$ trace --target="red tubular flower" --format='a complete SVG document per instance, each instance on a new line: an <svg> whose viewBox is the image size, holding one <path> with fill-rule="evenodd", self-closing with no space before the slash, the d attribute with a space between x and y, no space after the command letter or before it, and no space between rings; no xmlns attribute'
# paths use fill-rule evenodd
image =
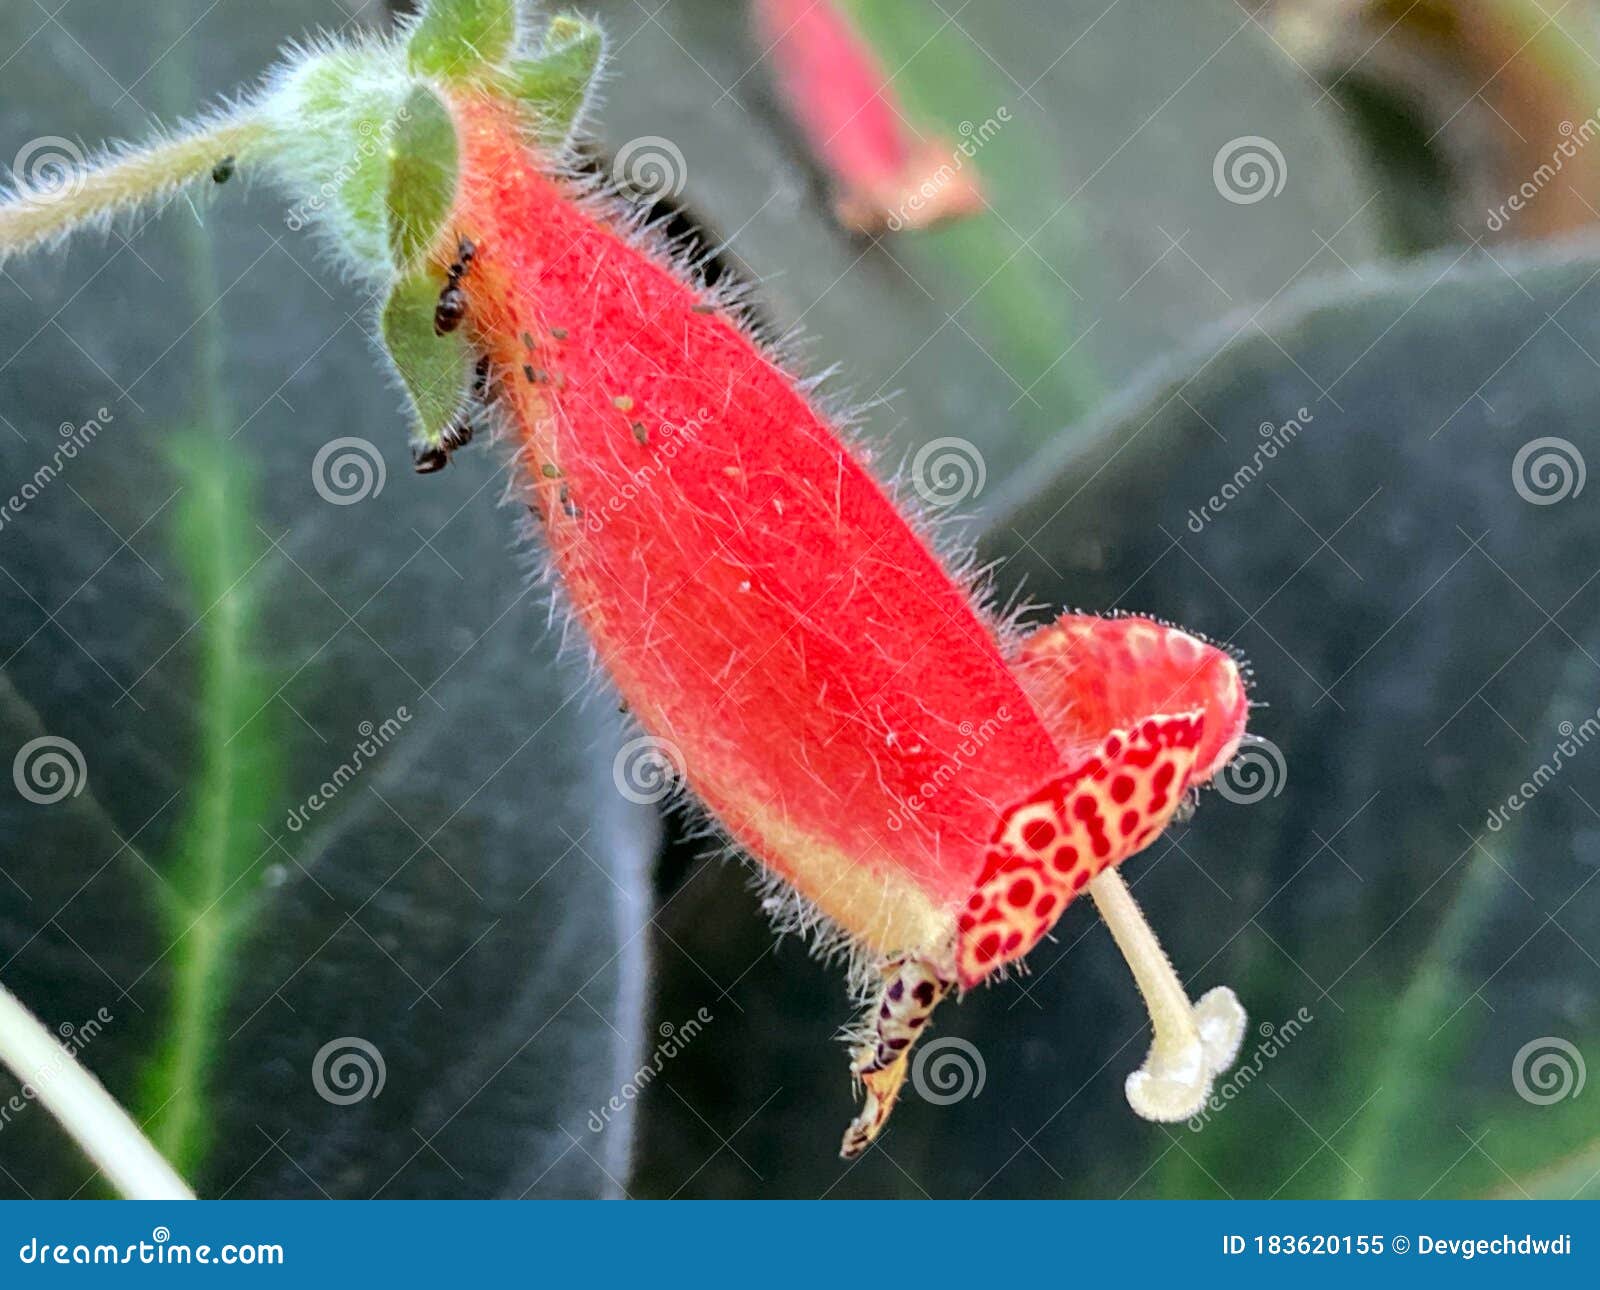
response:
<svg viewBox="0 0 1600 1290"><path fill-rule="evenodd" d="M1238 669L1224 652L1150 620L1069 618L1024 640L1011 659L998 631L826 419L725 310L547 173L494 100L463 96L454 103L462 145L462 192L450 225L477 246L469 285L473 334L496 370L557 571L600 659L644 727L669 745L682 773L739 844L887 970L887 982L855 1064L872 1097L846 1148L858 1152L879 1129L905 1071L905 1056L933 1005L956 982L969 987L1027 952L1096 875L1150 843L1186 797L1234 754L1248 707Z"/></svg>
<svg viewBox="0 0 1600 1290"><path fill-rule="evenodd" d="M778 89L818 160L836 183L836 216L846 227L865 233L923 227L980 211L985 203L972 171L963 168L960 152L946 141L915 134L877 59L833 0L754 0L754 27L773 68Z"/></svg>
<svg viewBox="0 0 1600 1290"><path fill-rule="evenodd" d="M797 922L821 921L852 952L869 1010L855 1038L853 1067L866 1099L843 1144L846 1156L862 1152L882 1128L905 1077L911 1049L944 994L989 979L1033 949L1082 890L1092 894L1150 1007L1154 1036L1145 1064L1127 1078L1129 1104L1148 1119L1183 1120L1197 1111L1243 1035L1243 1010L1224 987L1192 1004L1117 873L1237 751L1249 706L1238 667L1224 651L1150 619L1067 616L1022 638L992 618L797 383L746 333L734 313L632 233L615 210L579 194L555 160L601 56L599 31L572 17L535 28L510 0L431 0L401 41L311 50L278 71L260 101L85 173L58 207L0 199L0 257L209 175L218 155L268 164L317 199L314 207L346 264L388 290L381 323L387 352L410 397L420 469L436 470L470 439L478 401L493 392L516 446L518 483L539 515L554 568L604 667L651 738L744 850L791 892ZM761 11L794 38L793 84L803 89L836 69L845 97L804 97L815 134L840 146L849 180L881 206L904 161L877 73L827 5L772 3ZM351 139L369 146L350 167Z"/></svg>

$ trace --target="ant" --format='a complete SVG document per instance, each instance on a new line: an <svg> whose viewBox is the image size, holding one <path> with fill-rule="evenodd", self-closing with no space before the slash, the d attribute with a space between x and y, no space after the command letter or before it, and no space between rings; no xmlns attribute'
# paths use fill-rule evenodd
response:
<svg viewBox="0 0 1600 1290"><path fill-rule="evenodd" d="M459 284L470 267L476 252L476 246L469 238L461 237L458 243L457 259L449 267L447 281L439 296L434 313L434 328L436 335L443 336L454 332L459 326L465 315L468 304L466 295Z"/></svg>

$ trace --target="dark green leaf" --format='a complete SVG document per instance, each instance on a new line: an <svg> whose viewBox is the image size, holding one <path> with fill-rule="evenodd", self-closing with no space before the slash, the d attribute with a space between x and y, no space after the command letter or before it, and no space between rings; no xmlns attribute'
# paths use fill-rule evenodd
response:
<svg viewBox="0 0 1600 1290"><path fill-rule="evenodd" d="M0 499L52 468L0 530L0 974L52 1029L74 1028L84 1060L210 1196L596 1195L620 1190L633 1126L626 1110L597 1133L585 1125L640 1062L647 885L655 822L614 790L615 720L583 669L558 665L544 601L517 559L493 449L473 447L443 476L416 478L367 327L373 306L330 278L269 189L228 185L200 228L183 204L131 241L81 242L70 255L11 264L0 288ZM93 54L19 59L7 74L7 139L139 133L142 104L170 118L267 64L288 27L326 17L318 4L209 8L197 1L148 12L113 3L78 4L61 18ZM0 1190L12 1195L98 1194L104 1187L42 1109L28 1102L0 1124ZM12 758L42 735L71 741L86 767L80 794L39 806L17 790ZM340 1053L362 1059L361 1041L382 1057L382 1094L342 1102ZM0 44L19 48L38 24L7 9ZM17 1086L0 1075L0 1107Z"/></svg>

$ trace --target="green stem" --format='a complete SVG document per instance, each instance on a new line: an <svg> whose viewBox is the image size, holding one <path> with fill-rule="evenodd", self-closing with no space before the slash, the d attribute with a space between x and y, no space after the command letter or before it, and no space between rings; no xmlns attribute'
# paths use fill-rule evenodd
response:
<svg viewBox="0 0 1600 1290"><path fill-rule="evenodd" d="M118 214L169 195L189 183L212 176L213 170L224 158L243 159L269 139L271 131L267 123L247 110L243 113L107 159L102 165L70 168L61 181L47 188L30 184L26 173L18 176L16 189L0 203L0 260L33 247L62 239L79 228L105 223Z"/></svg>

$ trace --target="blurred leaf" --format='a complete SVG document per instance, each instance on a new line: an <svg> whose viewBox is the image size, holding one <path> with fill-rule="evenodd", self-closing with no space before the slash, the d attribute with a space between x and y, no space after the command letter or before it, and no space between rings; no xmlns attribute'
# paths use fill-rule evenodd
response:
<svg viewBox="0 0 1600 1290"><path fill-rule="evenodd" d="M1144 362L1219 313L1275 295L1301 276L1370 257L1377 223L1317 84L1279 56L1262 30L1231 3L1145 9L1083 0L1030 0L951 15L932 0L854 0L847 6L875 48L918 127L970 145L993 213L936 230L862 241L838 229L805 144L778 104L743 5L720 0L682 0L648 15L629 0L595 4L613 41L604 108L595 123L611 155L664 157L670 196L687 205L713 238L727 237L741 273L762 280L761 305L780 329L800 324L817 339L800 354L807 371L838 361L855 396L896 398L872 423L893 458L944 434L957 434L981 448L991 489ZM1218 154L1252 136L1268 136L1282 158L1278 195L1244 204L1225 199L1212 175Z"/></svg>
<svg viewBox="0 0 1600 1290"><path fill-rule="evenodd" d="M1242 648L1257 670L1255 730L1282 751L1281 793L1246 808L1209 794L1193 826L1132 868L1138 891L1195 991L1225 980L1279 1039L1243 1056L1251 1075L1199 1131L1112 1119L1116 1081L1143 1040L1122 983L1111 1011L1078 981L1104 952L1104 936L1084 918L1062 929L1064 971L1045 954L1027 991L1056 1015L1020 1018L1046 1035L1059 1076L1047 1093L1007 1088L1002 1121L1029 1135L1076 1090L1073 1104L1032 1143L1052 1162L1071 1154L1096 1162L1056 1190L1177 1195L1479 1195L1569 1156L1591 1117L1578 1099L1520 1099L1513 1067L1537 1096L1534 1042L1576 1064L1600 1056L1600 974L1592 939L1600 904L1600 750L1588 745L1600 692L1600 591L1593 567L1595 511L1581 478L1599 453L1600 259L1549 257L1497 264L1440 259L1321 302L1313 292L1264 318L1265 335L1238 335L1165 368L1096 423L1047 480L997 522L987 548L1041 600L1155 612ZM986 1009L976 1039L984 1053L1001 1053L1018 1018ZM1048 1184L1034 1169L1010 1167L995 1186L1010 1193ZM1489 816L1526 782L1528 804L1492 829ZM1303 1007L1315 1018L1285 1041L1282 1026Z"/></svg>
<svg viewBox="0 0 1600 1290"><path fill-rule="evenodd" d="M1600 201L1600 42L1592 2L1552 7L1535 0L1483 0L1469 5L1447 0L1275 0L1270 23L1284 50L1321 78L1373 169L1390 238L1405 247L1484 239L1535 239L1595 224Z"/></svg>
<svg viewBox="0 0 1600 1290"><path fill-rule="evenodd" d="M205 1195L598 1195L621 1189L633 1123L626 1108L597 1134L585 1124L639 1064L652 818L620 798L610 778L616 725L580 670L558 666L546 608L518 566L492 453L475 449L441 477L413 476L395 396L372 361L369 302L324 277L313 245L288 231L272 194L236 183L219 192L203 232L183 204L139 236L9 267L0 319L0 495L25 494L0 534L0 973L171 1152ZM0 17L0 46L32 49L7 72L8 140L139 132L141 106L170 118L264 66L284 35L327 16L324 5L163 5L160 23L122 4L80 3L43 28L18 10ZM100 1189L45 1111L28 1104L0 1132L0 1191L54 1196ZM44 806L21 795L12 759L39 736L68 740L84 761L81 793Z"/></svg>

